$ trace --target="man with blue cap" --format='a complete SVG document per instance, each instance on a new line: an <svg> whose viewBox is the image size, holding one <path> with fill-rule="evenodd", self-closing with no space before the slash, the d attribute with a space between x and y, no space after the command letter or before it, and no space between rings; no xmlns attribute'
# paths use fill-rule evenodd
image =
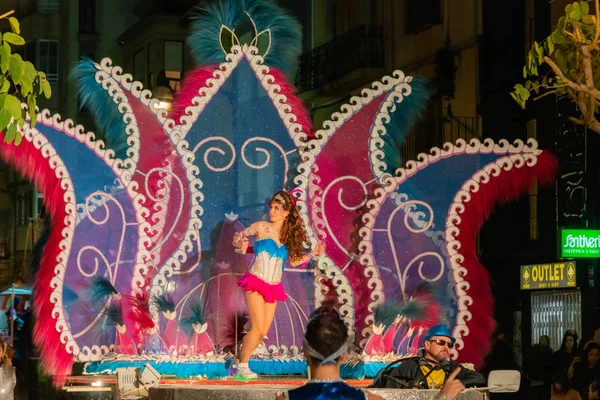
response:
<svg viewBox="0 0 600 400"><path fill-rule="evenodd" d="M373 387L390 388L406 388L439 389L446 383L450 374L456 369L460 370L456 375L456 380L460 381L465 387L484 387L487 383L482 375L450 361L451 352L456 340L452 336L446 325L440 324L434 326L429 329L424 339L424 348L420 350L417 357L400 360L400 364L396 368L391 368L396 362L385 368L375 380Z"/></svg>

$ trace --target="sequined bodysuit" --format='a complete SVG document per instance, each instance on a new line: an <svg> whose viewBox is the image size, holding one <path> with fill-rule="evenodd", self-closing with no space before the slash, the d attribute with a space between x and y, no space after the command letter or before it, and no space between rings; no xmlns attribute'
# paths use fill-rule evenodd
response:
<svg viewBox="0 0 600 400"><path fill-rule="evenodd" d="M254 245L255 260L250 270L238 281L238 285L245 291L252 292L257 292L261 294L267 302L284 301L287 297L281 284L284 262L288 255L285 245L278 245L274 239L270 238L266 238L255 241Z"/></svg>

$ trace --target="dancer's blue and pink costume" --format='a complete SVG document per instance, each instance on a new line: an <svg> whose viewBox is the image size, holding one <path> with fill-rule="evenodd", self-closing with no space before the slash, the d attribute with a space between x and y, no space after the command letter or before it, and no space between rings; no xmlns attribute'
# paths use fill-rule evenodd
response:
<svg viewBox="0 0 600 400"><path fill-rule="evenodd" d="M284 244L278 245L274 239L270 238L258 239L254 244L255 261L250 270L238 281L238 285L245 291L250 292L256 292L262 295L266 302L273 303L277 301L285 301L287 297L281 282L283 273L284 263L288 256L287 250Z"/></svg>

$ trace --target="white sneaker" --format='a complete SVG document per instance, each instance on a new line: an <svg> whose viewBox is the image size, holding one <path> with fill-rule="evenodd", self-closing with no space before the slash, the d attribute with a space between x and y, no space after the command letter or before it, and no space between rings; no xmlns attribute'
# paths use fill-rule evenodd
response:
<svg viewBox="0 0 600 400"><path fill-rule="evenodd" d="M246 366L238 365L235 376L233 377L237 380L252 380L257 379L258 375L250 370L248 366Z"/></svg>

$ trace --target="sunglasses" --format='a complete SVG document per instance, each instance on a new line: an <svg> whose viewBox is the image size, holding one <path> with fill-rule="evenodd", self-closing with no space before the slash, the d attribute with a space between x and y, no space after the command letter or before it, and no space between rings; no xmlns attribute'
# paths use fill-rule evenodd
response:
<svg viewBox="0 0 600 400"><path fill-rule="evenodd" d="M446 341L441 339L438 339L434 340L429 340L429 342L433 342L440 346L442 346L447 345L449 349L451 349L455 346L454 345L451 341Z"/></svg>

